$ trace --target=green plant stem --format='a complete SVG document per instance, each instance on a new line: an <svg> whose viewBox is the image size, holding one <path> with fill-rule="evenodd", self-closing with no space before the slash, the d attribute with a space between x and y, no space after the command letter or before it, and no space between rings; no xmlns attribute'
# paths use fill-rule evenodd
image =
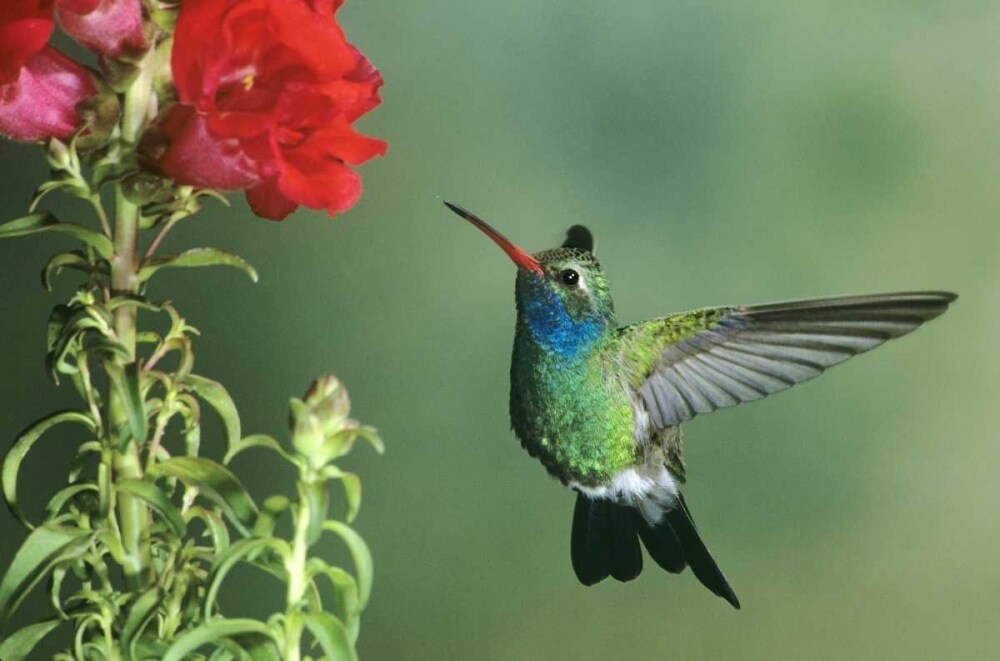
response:
<svg viewBox="0 0 1000 661"><path fill-rule="evenodd" d="M119 492L117 496L118 513L123 549L123 569L127 588L133 591L141 590L152 584L153 578L148 532L148 513L143 501L129 494ZM138 255L139 210L125 195L120 185L115 186L115 198L114 255L111 261L111 287L114 296L137 294L139 286L138 271L139 266ZM109 402L111 435L109 441L115 445L113 464L115 480L142 479L143 473L139 453L139 445L147 440L131 438L129 443L121 444L118 439L123 430L129 429L125 405L116 391L112 389ZM126 142L136 143L151 112L152 96L152 55L148 54L140 63L140 73L126 94L122 117L122 137ZM122 363L136 360L136 327L137 307L123 304L115 310L114 320L117 339L128 350L130 361L118 360Z"/></svg>
<svg viewBox="0 0 1000 661"><path fill-rule="evenodd" d="M124 557L124 575L128 588L134 591L146 587L152 580L150 555L147 531L148 525L148 514L142 501L129 494L118 493L117 502ZM116 295L137 293L137 255L138 210L126 199L119 189L116 194L115 251L111 269L112 289ZM133 439L122 447L118 442L118 435L129 428L125 406L116 390L110 391L110 442L116 445L113 466L116 480L142 478L143 472L140 464L138 444L146 439ZM134 360L136 344L136 306L122 305L115 310L115 331L119 342L125 346Z"/></svg>
<svg viewBox="0 0 1000 661"><path fill-rule="evenodd" d="M310 502L300 481L299 488L299 503L296 511L295 526L291 556L287 561L288 582L284 623L284 637L285 649L282 657L284 661L299 661L301 657L300 644L304 626L301 614L301 607L306 593L306 564L308 548L308 529L310 518Z"/></svg>

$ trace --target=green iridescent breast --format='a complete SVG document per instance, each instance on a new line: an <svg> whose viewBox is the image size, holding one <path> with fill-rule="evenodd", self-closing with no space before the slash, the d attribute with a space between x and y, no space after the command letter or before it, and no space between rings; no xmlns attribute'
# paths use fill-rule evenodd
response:
<svg viewBox="0 0 1000 661"><path fill-rule="evenodd" d="M633 437L634 415L625 384L613 371L604 346L597 346L584 354L567 357L540 348L530 337L530 330L519 327L515 342L511 373L510 411L513 429L525 448L542 462L550 473L565 483L575 482L588 487L607 484L616 473L636 463L638 450Z"/></svg>

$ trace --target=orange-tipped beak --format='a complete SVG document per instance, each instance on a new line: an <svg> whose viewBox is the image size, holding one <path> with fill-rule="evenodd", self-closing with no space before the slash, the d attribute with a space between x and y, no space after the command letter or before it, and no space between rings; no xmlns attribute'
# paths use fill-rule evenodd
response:
<svg viewBox="0 0 1000 661"><path fill-rule="evenodd" d="M468 221L484 233L503 249L516 265L520 268L534 272L540 275L544 275L544 270L538 261L522 249L514 244L484 221L457 205L444 201L445 205L456 214Z"/></svg>

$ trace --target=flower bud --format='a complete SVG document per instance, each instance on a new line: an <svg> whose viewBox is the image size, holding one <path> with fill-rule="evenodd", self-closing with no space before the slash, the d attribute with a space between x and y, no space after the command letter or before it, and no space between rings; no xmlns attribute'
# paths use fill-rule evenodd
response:
<svg viewBox="0 0 1000 661"><path fill-rule="evenodd" d="M354 440L353 435L342 433L357 427L358 423L348 417L350 410L350 400L346 389L340 381L331 375L326 375L314 381L302 400L293 400L291 425L293 434L293 444L299 452L315 460L315 464L322 464L343 452Z"/></svg>

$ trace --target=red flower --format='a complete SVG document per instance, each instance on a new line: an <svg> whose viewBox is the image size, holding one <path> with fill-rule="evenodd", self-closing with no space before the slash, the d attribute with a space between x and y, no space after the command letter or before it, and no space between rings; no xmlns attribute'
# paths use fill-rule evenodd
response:
<svg viewBox="0 0 1000 661"><path fill-rule="evenodd" d="M47 42L54 28L54 22L52 14L52 0L45 2L41 0L0 0L0 85L6 85L17 81L21 70L30 58L40 51Z"/></svg>
<svg viewBox="0 0 1000 661"><path fill-rule="evenodd" d="M163 171L181 183L228 190L243 189L255 214L280 221L300 205L325 210L331 215L351 208L361 194L361 178L349 168L385 153L386 143L358 134L350 124L380 103L381 76L365 57L346 41L334 15L343 0L186 0L181 4L172 56L172 68L179 101L165 112L143 149Z"/></svg>
<svg viewBox="0 0 1000 661"><path fill-rule="evenodd" d="M86 68L46 44L53 30L52 3L39 0L0 0L0 133L14 139L26 141L42 141L52 137L66 138L74 132L81 122L76 108L79 103L96 93L94 81Z"/></svg>
<svg viewBox="0 0 1000 661"><path fill-rule="evenodd" d="M17 80L11 84L0 86L0 133L17 140L28 141L44 141L51 137L66 138L72 135L81 122L76 108L81 102L95 94L97 90L89 72L86 68L50 46L44 46L42 50L32 57L20 70Z"/></svg>
<svg viewBox="0 0 1000 661"><path fill-rule="evenodd" d="M142 27L142 11L141 0L57 0L56 5L61 26L65 32L87 48L100 54L116 57L141 51L146 47Z"/></svg>

